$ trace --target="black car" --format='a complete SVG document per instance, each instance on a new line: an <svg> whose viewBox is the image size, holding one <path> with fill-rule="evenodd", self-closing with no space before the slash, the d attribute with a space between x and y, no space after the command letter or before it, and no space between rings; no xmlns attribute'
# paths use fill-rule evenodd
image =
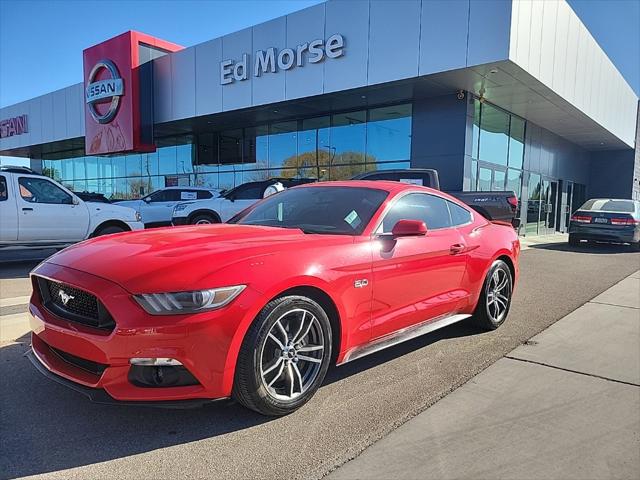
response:
<svg viewBox="0 0 640 480"><path fill-rule="evenodd" d="M72 192L77 196L84 201L88 202L101 203L113 203L101 193L82 191L84 192Z"/></svg>
<svg viewBox="0 0 640 480"><path fill-rule="evenodd" d="M582 240L618 243L630 243L640 251L640 201L625 199L606 199L598 198L588 200L571 216L569 228L569 244L578 245Z"/></svg>

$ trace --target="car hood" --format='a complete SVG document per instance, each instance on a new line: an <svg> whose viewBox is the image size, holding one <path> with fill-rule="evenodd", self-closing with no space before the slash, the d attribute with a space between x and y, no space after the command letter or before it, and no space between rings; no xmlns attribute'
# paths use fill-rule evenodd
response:
<svg viewBox="0 0 640 480"><path fill-rule="evenodd" d="M354 237L331 235L305 235L301 230L269 227L219 224L205 226L173 227L129 232L95 238L67 248L46 260L49 263L86 272L117 283L132 293L151 293L171 291L184 291L249 282L246 268L262 264L261 257L283 254L283 258L289 252L320 245L352 243ZM223 276L215 274L226 268L242 262L241 268L228 269Z"/></svg>
<svg viewBox="0 0 640 480"><path fill-rule="evenodd" d="M136 216L136 210L128 206L94 202L85 202L89 210L90 214L95 215L107 216L124 221L132 222L137 221Z"/></svg>

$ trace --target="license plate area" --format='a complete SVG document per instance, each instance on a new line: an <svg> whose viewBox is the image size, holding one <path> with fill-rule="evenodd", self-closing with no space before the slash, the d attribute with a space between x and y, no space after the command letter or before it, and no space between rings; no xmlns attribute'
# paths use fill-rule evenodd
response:
<svg viewBox="0 0 640 480"><path fill-rule="evenodd" d="M606 218L594 218L594 223L605 224L609 223L609 220Z"/></svg>

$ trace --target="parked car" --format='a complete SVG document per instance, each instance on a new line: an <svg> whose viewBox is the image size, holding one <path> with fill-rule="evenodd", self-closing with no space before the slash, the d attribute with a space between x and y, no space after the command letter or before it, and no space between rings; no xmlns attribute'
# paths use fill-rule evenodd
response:
<svg viewBox="0 0 640 480"><path fill-rule="evenodd" d="M189 200L207 200L217 198L220 194L221 190L201 187L177 187L167 187L153 192L137 200L129 200L115 202L119 205L126 206L137 209L141 215L146 228L171 225L173 210L178 203Z"/></svg>
<svg viewBox="0 0 640 480"><path fill-rule="evenodd" d="M100 193L83 191L84 192L78 192L74 191L73 193L81 199L86 202L103 203L112 203L105 195Z"/></svg>
<svg viewBox="0 0 640 480"><path fill-rule="evenodd" d="M245 183L224 192L217 198L201 202L182 202L174 207L172 221L173 225L199 225L225 222L243 210L264 197L274 185L279 184L286 188L313 182L317 180L308 178L296 179L274 178L268 180Z"/></svg>
<svg viewBox="0 0 640 480"><path fill-rule="evenodd" d="M518 207L518 199L514 191L447 191L448 194L454 196L468 205L489 220L506 222L512 224L516 229L520 224L520 219L516 218ZM390 180L419 185L440 190L440 184L437 169L399 169L368 172L357 175L352 179L365 180Z"/></svg>
<svg viewBox="0 0 640 480"><path fill-rule="evenodd" d="M119 402L203 401L231 397L265 415L285 415L304 405L320 386L331 363L341 364L470 317L483 329L497 329L507 318L518 273L519 239L511 226L491 223L455 198L433 189L396 182L347 181L314 183L284 190L251 206L228 224L162 229L94 239L62 251L39 265L31 274L35 288L30 304L33 329L31 359L41 372L100 402Z"/></svg>
<svg viewBox="0 0 640 480"><path fill-rule="evenodd" d="M139 215L134 209L108 204L86 202L57 182L43 175L3 170L0 174L0 247L57 247L80 241L91 237L143 228Z"/></svg>
<svg viewBox="0 0 640 480"><path fill-rule="evenodd" d="M582 240L591 241L622 243L630 243L640 251L640 201L625 199L607 199L598 198L589 200L578 209L570 218L569 233L569 244L578 245Z"/></svg>

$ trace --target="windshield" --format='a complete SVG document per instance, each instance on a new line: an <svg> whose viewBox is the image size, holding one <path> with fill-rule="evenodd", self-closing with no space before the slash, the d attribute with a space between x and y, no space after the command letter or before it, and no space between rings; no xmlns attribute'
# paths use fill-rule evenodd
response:
<svg viewBox="0 0 640 480"><path fill-rule="evenodd" d="M316 233L350 235L360 235L388 195L386 191L371 188L327 186L321 187L295 188L275 194L262 201L229 222L238 224L270 226L288 228L299 228L306 233Z"/></svg>
<svg viewBox="0 0 640 480"><path fill-rule="evenodd" d="M617 212L633 213L635 209L633 200L623 200L601 199L590 199L579 209L583 210Z"/></svg>

